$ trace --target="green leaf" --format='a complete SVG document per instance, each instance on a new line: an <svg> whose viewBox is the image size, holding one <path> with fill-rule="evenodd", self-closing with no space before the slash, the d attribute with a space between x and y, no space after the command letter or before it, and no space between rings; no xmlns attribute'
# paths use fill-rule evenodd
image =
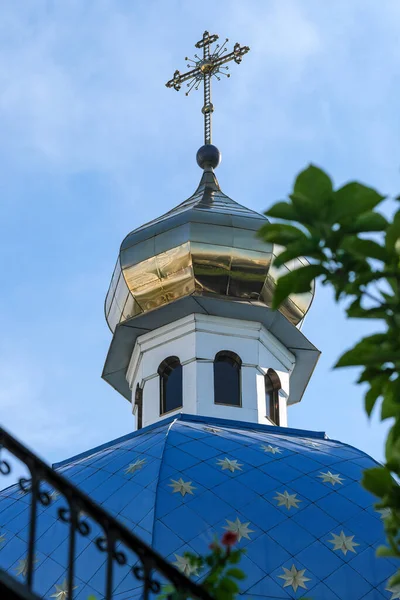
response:
<svg viewBox="0 0 400 600"><path fill-rule="evenodd" d="M273 309L277 309L288 296L293 293L301 293L310 291L311 287L311 282L320 275L328 273L327 271L322 265L309 265L295 270L283 276L278 279L274 294L272 306Z"/></svg>
<svg viewBox="0 0 400 600"><path fill-rule="evenodd" d="M384 420L388 418L395 417L399 418L400 414L400 398L394 394L390 383L389 386L384 396L381 409L381 420Z"/></svg>
<svg viewBox="0 0 400 600"><path fill-rule="evenodd" d="M330 213L331 222L340 222L344 219L351 217L358 216L362 213L369 212L385 198L375 190L357 182L351 182L340 188L334 194L333 201Z"/></svg>
<svg viewBox="0 0 400 600"><path fill-rule="evenodd" d="M390 251L394 250L397 242L400 238L400 209L394 216L392 222L387 229L386 234L386 246Z"/></svg>
<svg viewBox="0 0 400 600"><path fill-rule="evenodd" d="M210 590L208 590L211 596L219 600L233 600L234 596L230 591L225 590L218 586Z"/></svg>
<svg viewBox="0 0 400 600"><path fill-rule="evenodd" d="M229 562L232 564L238 564L243 553L241 550L236 550L231 552L229 558Z"/></svg>
<svg viewBox="0 0 400 600"><path fill-rule="evenodd" d="M208 566L212 566L214 562L214 556L213 554L211 555L207 557L206 557L205 561Z"/></svg>
<svg viewBox="0 0 400 600"><path fill-rule="evenodd" d="M297 192L289 195L295 211L298 215L298 220L303 223L313 224L317 220L319 212L318 211L313 200L306 196ZM321 206L318 207L320 210ZM320 200L322 205L321 198Z"/></svg>
<svg viewBox="0 0 400 600"><path fill-rule="evenodd" d="M355 233L370 232L383 231L387 229L388 225L388 221L379 213L371 211L359 215L352 219L352 222L348 225L343 226L343 229L348 233Z"/></svg>
<svg viewBox="0 0 400 600"><path fill-rule="evenodd" d="M363 370L358 379L357 382L358 383L366 382L370 383L376 378L374 377L380 376L384 374L388 377L388 375L380 369L375 367L372 367L368 366Z"/></svg>
<svg viewBox="0 0 400 600"><path fill-rule="evenodd" d="M322 251L319 249L318 240L310 239L296 241L291 243L286 250L277 255L274 261L275 266L279 267L289 261L299 257L304 257L315 258L324 261L325 257Z"/></svg>
<svg viewBox="0 0 400 600"><path fill-rule="evenodd" d="M386 333L377 333L363 338L357 343L357 347L363 345L373 346L377 344L382 344L386 342L387 341L387 337Z"/></svg>
<svg viewBox="0 0 400 600"><path fill-rule="evenodd" d="M351 253L353 253L364 258L369 258L376 259L380 260L384 262L387 260L388 256L387 250L376 242L372 240L361 239L354 236L348 236L344 238L341 244L341 248Z"/></svg>
<svg viewBox="0 0 400 600"><path fill-rule="evenodd" d="M320 209L321 205L329 200L333 191L331 179L324 171L312 164L300 173L295 180L293 191L298 198L302 197L303 199L307 198L317 209Z"/></svg>
<svg viewBox="0 0 400 600"><path fill-rule="evenodd" d="M390 548L386 546L381 545L377 548L376 553L376 555L379 557L392 557L397 556L395 552Z"/></svg>
<svg viewBox="0 0 400 600"><path fill-rule="evenodd" d="M286 202L278 202L269 209L264 213L267 216L279 219L293 221L298 221L298 216L292 205Z"/></svg>
<svg viewBox="0 0 400 600"><path fill-rule="evenodd" d="M375 307L371 308L364 308L360 306L360 298L357 298L346 310L347 315L351 318L374 319L385 319L387 315L387 310L389 307L385 302L380 306Z"/></svg>
<svg viewBox="0 0 400 600"><path fill-rule="evenodd" d="M237 584L233 581L227 577L223 577L220 582L219 587L226 591L228 591L234 594L239 592L239 588Z"/></svg>
<svg viewBox="0 0 400 600"><path fill-rule="evenodd" d="M265 223L256 234L265 241L274 243L285 246L294 241L301 240L307 240L306 235L299 229L291 225L276 223Z"/></svg>
<svg viewBox="0 0 400 600"><path fill-rule="evenodd" d="M393 303L397 302L397 301L399 297L399 289L397 277L387 277L387 282L392 290L394 295L390 296L385 294L386 293L381 292L384 297L390 302Z"/></svg>
<svg viewBox="0 0 400 600"><path fill-rule="evenodd" d="M400 360L400 351L393 350L389 343L388 338L386 334L376 334L363 339L353 348L343 354L333 368L354 366L381 365L387 362L392 362Z"/></svg>
<svg viewBox="0 0 400 600"><path fill-rule="evenodd" d="M392 449L390 452L386 451L386 455L388 459L386 463L387 468L398 477L400 476L400 452L398 448ZM396 499L394 503L397 509L399 504L398 497L397 493ZM393 519L393 514L385 520Z"/></svg>
<svg viewBox="0 0 400 600"><path fill-rule="evenodd" d="M157 600L171 599L171 600L180 596L183 597L183 595L176 591L173 585L169 584L164 584L161 588L161 592L157 598ZM91 596L87 599L90 600L97 600L95 596Z"/></svg>
<svg viewBox="0 0 400 600"><path fill-rule="evenodd" d="M389 579L388 584L389 588L390 587L398 586L400 583L400 573L398 570L397 573Z"/></svg>
<svg viewBox="0 0 400 600"><path fill-rule="evenodd" d="M395 472L396 472L395 464L391 465L394 463L400 464L400 451L399 447L400 433L400 423L397 419L394 424L390 430L387 437L385 445L385 450L387 462L391 464L390 468Z"/></svg>
<svg viewBox="0 0 400 600"><path fill-rule="evenodd" d="M242 570L237 568L232 568L228 570L227 570L226 574L227 576L235 578L239 580L242 580L246 578L246 576Z"/></svg>
<svg viewBox="0 0 400 600"><path fill-rule="evenodd" d="M370 389L368 391L365 396L365 409L368 416L370 416L376 402L379 397L382 393L382 387L380 382L374 382Z"/></svg>
<svg viewBox="0 0 400 600"><path fill-rule="evenodd" d="M384 467L378 467L376 468L368 469L364 471L362 480L362 484L367 490L371 492L378 497L382 497L389 493L393 483L393 480L390 473L388 469Z"/></svg>
<svg viewBox="0 0 400 600"><path fill-rule="evenodd" d="M335 368L369 365L382 365L388 363L392 363L400 360L400 352L396 353L390 350L386 351L380 350L378 346L375 348L366 348L362 350L351 350L342 355L334 367Z"/></svg>

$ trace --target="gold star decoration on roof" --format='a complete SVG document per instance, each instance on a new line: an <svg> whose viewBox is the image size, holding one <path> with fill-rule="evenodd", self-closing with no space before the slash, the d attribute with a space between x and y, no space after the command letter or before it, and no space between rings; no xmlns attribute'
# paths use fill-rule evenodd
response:
<svg viewBox="0 0 400 600"><path fill-rule="evenodd" d="M321 444L312 440L306 439L302 441L304 442L303 443L308 446L312 448L319 448Z"/></svg>
<svg viewBox="0 0 400 600"><path fill-rule="evenodd" d="M125 473L126 474L130 474L134 473L142 468L146 461L146 459L139 459L132 463L126 468Z"/></svg>
<svg viewBox="0 0 400 600"><path fill-rule="evenodd" d="M186 482L181 478L177 481L171 478L172 483L168 485L173 488L172 492L175 493L180 493L183 497L187 494L189 494L193 495L193 490L197 488L196 487L191 485L191 481Z"/></svg>
<svg viewBox="0 0 400 600"><path fill-rule="evenodd" d="M192 575L197 576L199 567L196 565L191 564L191 563L187 557L174 554L176 560L173 564L183 573L188 577Z"/></svg>
<svg viewBox="0 0 400 600"><path fill-rule="evenodd" d="M0 534L0 546L1 546L5 543L6 539L6 536L4 534Z"/></svg>
<svg viewBox="0 0 400 600"><path fill-rule="evenodd" d="M235 459L231 459L225 458L222 461L222 459L217 461L217 464L222 467L222 470L230 470L228 471L233 472L236 470L242 470L241 467L244 466Z"/></svg>
<svg viewBox="0 0 400 600"><path fill-rule="evenodd" d="M334 474L329 471L325 473L322 472L317 476L322 479L323 482L331 483L334 487L336 483L340 484L343 484L344 478L343 478L338 474Z"/></svg>
<svg viewBox="0 0 400 600"><path fill-rule="evenodd" d="M285 583L284 582L283 587L291 586L295 592L296 592L299 587L307 589L305 582L312 580L304 575L306 569L302 569L298 570L293 563L290 570L284 567L282 567L284 574L277 577L284 579Z"/></svg>
<svg viewBox="0 0 400 600"><path fill-rule="evenodd" d="M231 521L226 518L227 525L222 528L226 530L238 534L238 542L243 538L250 539L249 534L255 532L249 528L250 522L244 523L241 522L237 516L236 521Z"/></svg>
<svg viewBox="0 0 400 600"><path fill-rule="evenodd" d="M17 576L21 575L24 577L28 576L27 575L28 569L28 560L29 559L25 558L24 559L20 559L14 569L14 571ZM38 563L38 559L34 556L33 563L34 565Z"/></svg>
<svg viewBox="0 0 400 600"><path fill-rule="evenodd" d="M395 584L397 585L385 587L387 588L384 589L392 594L390 600L393 600L400 599L400 584Z"/></svg>
<svg viewBox="0 0 400 600"><path fill-rule="evenodd" d="M52 598L56 598L56 600L68 600L68 586L67 581L65 578L63 582L61 585L55 585L56 590L55 593L50 596ZM73 586L73 590L77 589L78 586Z"/></svg>
<svg viewBox="0 0 400 600"><path fill-rule="evenodd" d="M282 451L280 448L271 446L272 445L261 445L261 449L265 452L275 454L273 455L282 453Z"/></svg>
<svg viewBox="0 0 400 600"><path fill-rule="evenodd" d="M219 429L211 427L204 427L204 431L205 431L212 433L216 433L215 434L219 433Z"/></svg>
<svg viewBox="0 0 400 600"><path fill-rule="evenodd" d="M297 494L289 494L286 490L282 493L277 492L277 495L273 498L278 501L278 506L285 506L289 511L291 507L298 508L298 503L302 502L301 500L297 498Z"/></svg>
<svg viewBox="0 0 400 600"><path fill-rule="evenodd" d="M327 541L334 546L333 549L334 551L341 550L345 556L348 551L356 553L355 546L361 545L353 541L354 535L350 536L346 536L342 530L338 536L332 533L333 539Z"/></svg>

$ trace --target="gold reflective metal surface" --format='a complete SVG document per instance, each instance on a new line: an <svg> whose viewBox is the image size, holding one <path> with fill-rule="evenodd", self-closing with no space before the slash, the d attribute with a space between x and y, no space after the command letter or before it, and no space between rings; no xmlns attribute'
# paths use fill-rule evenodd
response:
<svg viewBox="0 0 400 600"><path fill-rule="evenodd" d="M259 300L270 308L277 277L307 263L306 259L297 259L278 269L273 264L273 258L283 250L263 242L256 237L256 232L266 221L265 217L238 204L221 192L213 171L205 171L199 186L193 196L168 213L129 234L122 243L120 253L105 302L106 318L112 331L120 323L189 295L224 297L233 300ZM312 301L314 292L303 294L294 294L281 306L280 311L289 321L296 325L303 319Z"/></svg>
<svg viewBox="0 0 400 600"><path fill-rule="evenodd" d="M199 65L199 69L200 69L202 73L206 74L211 73L212 69L213 71L214 66L213 62L211 60L201 62Z"/></svg>

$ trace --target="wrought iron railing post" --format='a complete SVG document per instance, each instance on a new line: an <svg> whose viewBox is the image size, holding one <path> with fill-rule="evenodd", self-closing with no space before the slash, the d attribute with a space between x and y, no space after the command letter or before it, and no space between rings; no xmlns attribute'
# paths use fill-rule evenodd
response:
<svg viewBox="0 0 400 600"><path fill-rule="evenodd" d="M2 457L3 448L26 465L31 475L30 480L19 479L19 487L25 492L31 492L30 518L27 561L26 587L33 593L37 522L40 517L38 513L38 503L47 506L53 501L52 495L40 486L44 482L65 498L67 505L58 509L58 518L69 526L68 557L65 597L70 600L74 598L74 587L76 535L88 536L91 530L86 518L89 517L104 530L104 535L96 538L95 542L100 551L107 553L106 565L105 600L113 600L113 584L114 562L122 566L127 564L127 553L116 547L121 543L138 557L140 565L136 564L130 567L133 576L143 583L143 600L149 600L150 594L158 594L161 590L160 582L152 575L156 572L186 596L198 600L212 600L207 591L189 579L166 561L155 551L56 471L52 469L0 427L0 475L9 475L12 471L11 464ZM83 511L85 519L80 518Z"/></svg>
<svg viewBox="0 0 400 600"><path fill-rule="evenodd" d="M68 593L68 598L73 598L73 590L75 563L75 558L76 530L78 517L78 513L76 505L72 496L68 499L70 511L70 525L69 523L70 532L68 554L68 566L69 564L67 585Z"/></svg>
<svg viewBox="0 0 400 600"><path fill-rule="evenodd" d="M33 583L34 571L33 567L34 563L34 554L36 537L37 511L37 502L39 490L39 485L38 472L34 467L33 461L29 461L28 466L30 472L31 500L30 513L29 534L27 564L27 585L30 591L33 591ZM20 480L20 485L22 492L26 491L23 487Z"/></svg>
<svg viewBox="0 0 400 600"><path fill-rule="evenodd" d="M115 541L112 530L106 532L107 537L106 538L107 560L106 567L106 579L105 600L111 600L112 596L113 570L113 566L115 550Z"/></svg>

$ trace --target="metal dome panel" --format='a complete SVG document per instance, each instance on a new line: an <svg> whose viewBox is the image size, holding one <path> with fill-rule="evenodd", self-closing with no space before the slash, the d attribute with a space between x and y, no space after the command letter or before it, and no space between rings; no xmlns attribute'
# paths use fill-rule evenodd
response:
<svg viewBox="0 0 400 600"><path fill-rule="evenodd" d="M271 265L274 254L279 250L257 238L256 233L265 222L265 217L237 203L225 195L220 189L214 173L210 170L204 172L199 187L190 198L164 215L133 231L123 241L105 304L106 319L113 332L119 323L189 295L213 295L228 298L234 301L246 299L258 300L270 306L278 271ZM312 301L313 293L292 296L281 308L281 312L296 325L305 315ZM296 269L302 263L298 260L289 265L282 267L280 271Z"/></svg>
<svg viewBox="0 0 400 600"><path fill-rule="evenodd" d="M189 575L196 577L185 566L183 553L205 554L215 535L219 537L228 530L238 533L238 546L247 549L240 565L247 577L239 585L246 598L289 598L309 597L315 600L381 600L392 595L387 589L387 580L396 570L395 562L387 558L375 558L376 547L385 541L382 515L373 509L375 500L360 484L363 470L377 465L375 461L357 449L329 439L321 433L184 415L179 415L79 455L54 467L165 557ZM42 508L38 520L34 589L42 598L51 599L64 580L68 552L67 525L61 521L56 511L67 503L61 494L48 506ZM0 492L0 567L20 578L24 577L20 564L26 557L30 494L22 495L16 485ZM105 558L91 539L78 536L74 599L85 600L92 594L98 598L103 597ZM129 564L115 567L113 597L123 600L138 598L142 591L132 574ZM297 581L289 576L293 566L298 576Z"/></svg>

